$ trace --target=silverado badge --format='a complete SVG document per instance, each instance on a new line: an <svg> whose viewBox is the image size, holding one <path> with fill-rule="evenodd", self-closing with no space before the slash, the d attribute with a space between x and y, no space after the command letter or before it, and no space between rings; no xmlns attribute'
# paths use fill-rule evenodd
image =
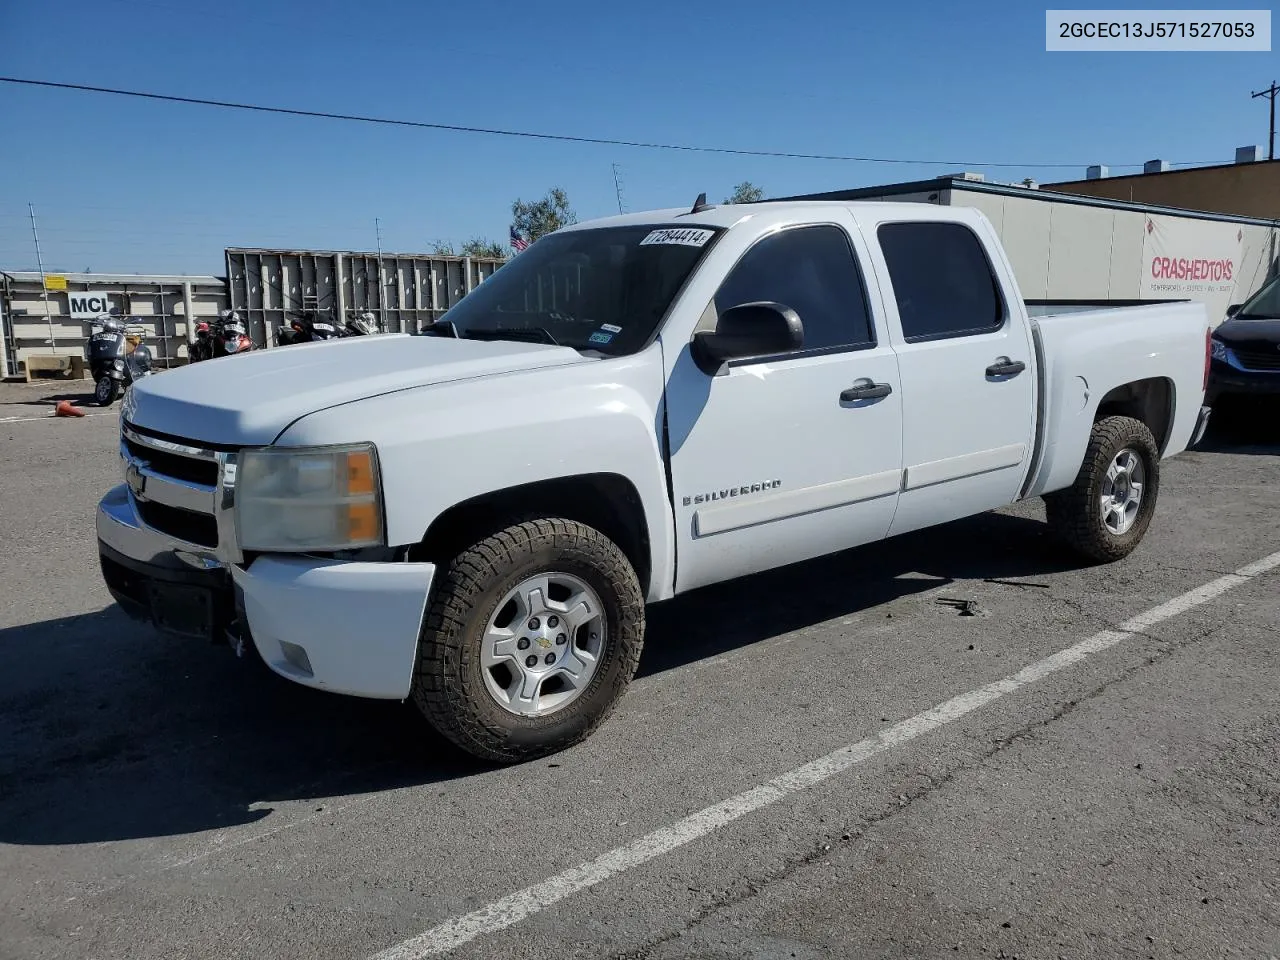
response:
<svg viewBox="0 0 1280 960"><path fill-rule="evenodd" d="M683 497L683 505L700 504L718 501L775 489L781 486L782 481L776 479L760 483L744 484L729 488Z"/></svg>

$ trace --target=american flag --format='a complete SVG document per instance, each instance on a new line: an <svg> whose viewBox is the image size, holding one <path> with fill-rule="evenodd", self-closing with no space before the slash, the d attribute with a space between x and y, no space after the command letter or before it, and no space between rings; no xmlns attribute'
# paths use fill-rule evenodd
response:
<svg viewBox="0 0 1280 960"><path fill-rule="evenodd" d="M509 237L511 246L517 253L521 252L529 246L528 241L520 236L513 225L510 229L510 233Z"/></svg>

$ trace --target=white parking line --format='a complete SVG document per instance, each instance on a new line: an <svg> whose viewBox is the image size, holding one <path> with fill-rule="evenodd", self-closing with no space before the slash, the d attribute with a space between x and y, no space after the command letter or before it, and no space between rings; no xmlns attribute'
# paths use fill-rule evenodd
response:
<svg viewBox="0 0 1280 960"><path fill-rule="evenodd" d="M104 411L104 413L86 413L79 417L58 418L55 414L49 414L39 417L6 417L0 418L0 423L28 422L52 420L55 419L78 419L92 417L108 416L112 414Z"/></svg>
<svg viewBox="0 0 1280 960"><path fill-rule="evenodd" d="M507 896L469 914L458 916L377 954L372 960L413 960L443 954L481 936L509 927L573 894L654 859L709 834L753 812L820 783L875 756L958 719L1006 695L1113 646L1132 635L1211 600L1237 586L1280 566L1279 551L1133 617L1115 630L1103 631L1030 665L1015 674L957 696L889 728L877 736L848 745L752 789L694 813L678 821L548 879Z"/></svg>

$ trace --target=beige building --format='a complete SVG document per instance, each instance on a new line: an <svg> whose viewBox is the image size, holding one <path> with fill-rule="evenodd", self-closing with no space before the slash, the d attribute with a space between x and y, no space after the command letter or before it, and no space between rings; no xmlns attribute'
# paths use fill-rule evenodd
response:
<svg viewBox="0 0 1280 960"><path fill-rule="evenodd" d="M1159 160L1148 162L1147 173L1108 177L1105 167L1091 167L1085 180L1040 184L1043 190L1099 198L1280 221L1280 159L1270 161L1251 159L1257 155L1255 148L1241 148L1236 163L1174 170Z"/></svg>

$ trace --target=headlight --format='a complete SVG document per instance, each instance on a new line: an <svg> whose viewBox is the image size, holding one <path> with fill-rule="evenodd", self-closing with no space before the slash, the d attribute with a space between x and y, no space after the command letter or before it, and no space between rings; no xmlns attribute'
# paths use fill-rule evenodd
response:
<svg viewBox="0 0 1280 960"><path fill-rule="evenodd" d="M1211 340L1211 355L1213 359L1224 363L1228 362L1228 350L1225 344L1215 338Z"/></svg>
<svg viewBox="0 0 1280 960"><path fill-rule="evenodd" d="M371 443L323 447L269 448L245 451L238 460L235 495L235 518L241 550L272 552L330 551L382 545L384 537L380 480L375 447Z"/></svg>
<svg viewBox="0 0 1280 960"><path fill-rule="evenodd" d="M113 362L114 369L118 370L122 370L124 367L123 361L117 357Z"/></svg>

